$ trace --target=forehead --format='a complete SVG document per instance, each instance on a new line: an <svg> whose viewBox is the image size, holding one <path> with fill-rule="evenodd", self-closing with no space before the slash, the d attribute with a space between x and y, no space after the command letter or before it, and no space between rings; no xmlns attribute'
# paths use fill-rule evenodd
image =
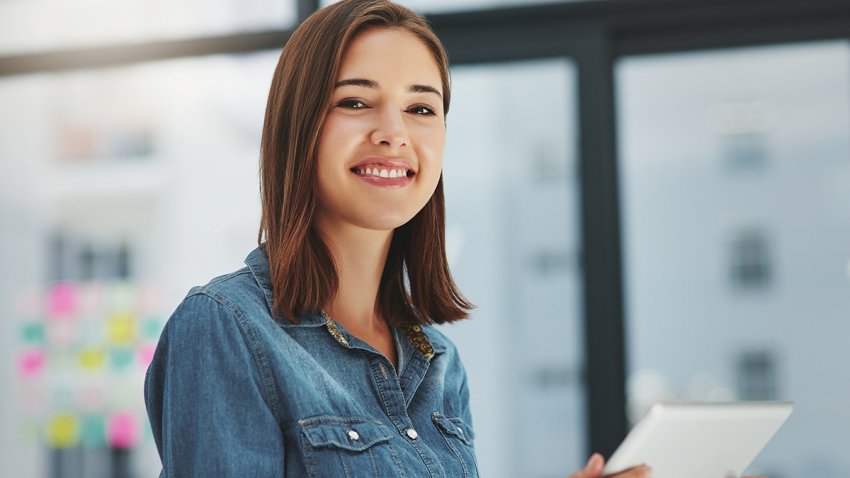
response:
<svg viewBox="0 0 850 478"><path fill-rule="evenodd" d="M371 28L358 34L347 47L344 53L337 80L356 78L361 78L374 80L381 84L388 83L397 83L407 85L417 83L429 84L442 91L441 77L439 68L432 52L418 36L406 30L390 28Z"/></svg>

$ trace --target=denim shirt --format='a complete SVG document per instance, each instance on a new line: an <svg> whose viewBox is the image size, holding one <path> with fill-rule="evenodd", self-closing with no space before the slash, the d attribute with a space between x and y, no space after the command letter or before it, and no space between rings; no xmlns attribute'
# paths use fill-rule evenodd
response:
<svg viewBox="0 0 850 478"><path fill-rule="evenodd" d="M246 268L213 280L205 286L192 288L167 322L146 375L145 401L156 445L163 464L162 477L477 477L478 473L474 452L466 375L454 345L444 335L428 325L392 329L398 357L398 374L388 358L322 313L301 315L298 325L271 315L273 301L267 255L257 248L246 258Z"/></svg>

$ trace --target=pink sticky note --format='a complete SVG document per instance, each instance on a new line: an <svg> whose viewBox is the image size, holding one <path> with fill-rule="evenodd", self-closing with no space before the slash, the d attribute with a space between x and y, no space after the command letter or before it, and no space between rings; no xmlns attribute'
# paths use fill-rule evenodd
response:
<svg viewBox="0 0 850 478"><path fill-rule="evenodd" d="M34 350L29 350L22 353L19 360L19 373L25 378L30 378L39 374L44 369L44 354L42 350L32 349Z"/></svg>
<svg viewBox="0 0 850 478"><path fill-rule="evenodd" d="M139 425L137 419L133 414L126 412L120 412L113 415L109 418L108 431L108 439L111 446L118 448L131 448L136 444L139 433Z"/></svg>
<svg viewBox="0 0 850 478"><path fill-rule="evenodd" d="M70 283L57 283L52 287L48 293L47 302L48 315L54 318L67 318L73 316L76 311L77 303L77 291L75 286Z"/></svg>
<svg viewBox="0 0 850 478"><path fill-rule="evenodd" d="M141 347L138 352L138 362L141 367L145 370L148 368L153 358L156 348L156 344L152 345L146 345Z"/></svg>

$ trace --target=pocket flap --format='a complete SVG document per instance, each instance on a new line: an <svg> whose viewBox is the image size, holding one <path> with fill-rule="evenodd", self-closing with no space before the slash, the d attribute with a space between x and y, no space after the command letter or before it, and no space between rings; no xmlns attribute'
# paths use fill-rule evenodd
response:
<svg viewBox="0 0 850 478"><path fill-rule="evenodd" d="M460 439L466 444L471 445L474 438L474 432L461 418L455 417L448 417L438 412L434 412L432 416L434 422L437 426L444 434Z"/></svg>
<svg viewBox="0 0 850 478"><path fill-rule="evenodd" d="M303 435L313 447L334 447L354 451L362 451L377 443L389 440L391 436L387 427L378 421L362 418L355 418L320 416L298 421Z"/></svg>

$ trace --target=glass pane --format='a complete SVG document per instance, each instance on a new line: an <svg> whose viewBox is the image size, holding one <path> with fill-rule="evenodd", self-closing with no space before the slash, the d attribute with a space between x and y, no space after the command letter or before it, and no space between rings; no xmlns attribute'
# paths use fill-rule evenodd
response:
<svg viewBox="0 0 850 478"><path fill-rule="evenodd" d="M583 358L581 319L578 214L578 185L576 176L575 67L564 59L453 68L453 103L448 118L448 141L444 171L447 203L447 244L452 271L462 291L478 306L470 320L445 330L456 341L470 376L473 417L477 433L476 446L482 477L563 477L583 464L585 445Z"/></svg>
<svg viewBox="0 0 850 478"><path fill-rule="evenodd" d="M86 0L64 1L36 0L0 0L0 54L8 54L129 42L136 43L154 40L174 39L278 28L288 28L294 24L296 17L295 0Z"/></svg>
<svg viewBox="0 0 850 478"><path fill-rule="evenodd" d="M456 11L462 11L480 9L491 9L503 7L513 7L557 3L568 3L578 1L593 1L591 0L398 0L395 2L422 13L446 13ZM321 0L320 4L323 6L335 3L340 0ZM597 1L608 1L606 0L594 0Z"/></svg>
<svg viewBox="0 0 850 478"><path fill-rule="evenodd" d="M664 398L699 400L790 400L796 402L795 413L748 471L776 478L808 476L835 478L850 476L850 413L850 372L845 365L850 359L850 295L848 291L850 242L850 49L845 41L626 58L617 65L619 120L628 298L629 402L631 416L636 419L652 401Z"/></svg>
<svg viewBox="0 0 850 478"><path fill-rule="evenodd" d="M96 71L17 77L0 80L0 200L0 347L4 352L0 361L0 459L7 476L48 477L157 476L159 462L143 407L142 378L165 320L192 285L241 266L246 253L255 247L259 211L257 173L261 129L269 84L280 51L239 56L215 56Z"/></svg>

